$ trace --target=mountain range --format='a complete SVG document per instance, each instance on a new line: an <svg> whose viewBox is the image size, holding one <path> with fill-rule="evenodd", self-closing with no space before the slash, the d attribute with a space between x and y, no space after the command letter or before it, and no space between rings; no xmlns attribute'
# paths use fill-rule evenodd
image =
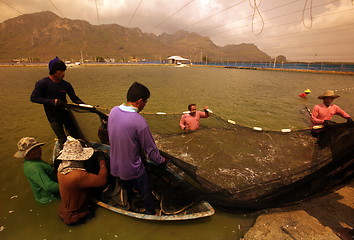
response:
<svg viewBox="0 0 354 240"><path fill-rule="evenodd" d="M257 45L244 43L228 45L221 47L213 43L209 37L205 37L198 34L180 30L173 34L164 33L160 35L156 35L152 33L144 33L138 28L128 28L115 24L110 24L92 25L88 22L83 20L73 20L60 17L53 13L48 11L26 14L10 19L0 23L0 61L8 61L11 59L34 59L38 61L47 61L58 55L62 60L70 60L77 61L82 58L92 61L98 58L112 58L116 61L140 60L153 61L164 60L170 56L177 55L190 59L195 62L206 61L271 61L271 57L265 53L258 49Z"/></svg>

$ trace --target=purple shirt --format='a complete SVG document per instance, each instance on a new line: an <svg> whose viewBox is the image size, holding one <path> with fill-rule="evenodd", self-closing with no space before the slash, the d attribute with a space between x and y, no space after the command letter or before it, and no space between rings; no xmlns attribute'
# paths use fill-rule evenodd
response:
<svg viewBox="0 0 354 240"><path fill-rule="evenodd" d="M164 163L165 159L161 156L149 129L147 122L139 113L135 112L133 107L129 107L123 105L117 106L112 109L109 115L108 122L108 130L110 145L110 169L112 175L118 177L123 180L131 180L139 177L144 173L145 168L140 155L143 150L150 159L158 164Z"/></svg>

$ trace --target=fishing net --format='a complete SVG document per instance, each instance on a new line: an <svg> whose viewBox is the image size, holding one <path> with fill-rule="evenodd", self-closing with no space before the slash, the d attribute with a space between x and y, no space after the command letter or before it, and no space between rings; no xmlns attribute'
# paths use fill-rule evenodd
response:
<svg viewBox="0 0 354 240"><path fill-rule="evenodd" d="M213 205L230 212L239 211L250 211L292 204L310 197L328 193L346 184L354 178L354 127L346 124L337 124L326 128L319 139L312 137L309 130L259 131L246 127L240 126L231 121L227 121L212 113L208 119L201 119L201 127L196 131L186 134L178 126L181 114L161 114L142 114L148 123L158 146L164 156L171 160L170 168L181 176L188 189L188 194L179 193L186 197L205 199ZM99 140L97 130L100 126L101 140L105 127L105 116L101 114L96 123L85 120L83 124L91 123L88 129L94 130L95 134L87 135L94 140ZM81 109L81 112L92 112L97 111ZM82 124L78 121L80 128Z"/></svg>

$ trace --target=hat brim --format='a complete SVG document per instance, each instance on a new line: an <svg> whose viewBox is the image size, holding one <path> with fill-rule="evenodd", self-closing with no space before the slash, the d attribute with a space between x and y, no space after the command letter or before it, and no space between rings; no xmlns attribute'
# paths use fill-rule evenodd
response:
<svg viewBox="0 0 354 240"><path fill-rule="evenodd" d="M24 158L30 150L31 150L36 147L45 145L47 143L38 143L34 145L30 147L30 148L25 151L17 151L14 155L14 157L19 158Z"/></svg>
<svg viewBox="0 0 354 240"><path fill-rule="evenodd" d="M327 97L328 98L333 98L335 99L341 96L338 95L336 95L328 96L322 95L317 97L319 98L317 99L323 99Z"/></svg>
<svg viewBox="0 0 354 240"><path fill-rule="evenodd" d="M60 154L57 159L59 160L70 161L83 161L87 160L93 155L94 151L94 149L92 148L83 148L83 151L80 153L69 153L63 151L63 149L60 153Z"/></svg>

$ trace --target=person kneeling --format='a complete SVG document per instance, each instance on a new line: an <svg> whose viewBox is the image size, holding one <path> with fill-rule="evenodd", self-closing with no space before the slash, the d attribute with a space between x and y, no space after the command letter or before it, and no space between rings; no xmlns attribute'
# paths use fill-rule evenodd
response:
<svg viewBox="0 0 354 240"><path fill-rule="evenodd" d="M90 189L104 186L107 182L107 171L105 159L99 159L98 154L94 154L94 149L90 147L83 147L79 141L68 136L68 141L64 143L63 149L57 159L63 161L59 164L57 176L58 177L60 193L62 200L59 211L59 217L68 225L75 225L82 224L93 218L93 212L90 206L89 195ZM98 157L99 164L100 168L98 174L93 174L86 171L85 164L89 161L86 161L94 157Z"/></svg>

